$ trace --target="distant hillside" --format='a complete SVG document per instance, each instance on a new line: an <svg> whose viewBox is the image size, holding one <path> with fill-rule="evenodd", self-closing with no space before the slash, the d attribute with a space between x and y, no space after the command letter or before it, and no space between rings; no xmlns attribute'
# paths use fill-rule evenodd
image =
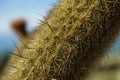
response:
<svg viewBox="0 0 120 80"><path fill-rule="evenodd" d="M1 46L0 47L0 54L4 54L2 53L6 54L3 52L10 52L14 50L15 48L14 42L16 45L17 45L19 41L16 36L12 35L2 35L4 36L0 36L0 45L3 45Z"/></svg>

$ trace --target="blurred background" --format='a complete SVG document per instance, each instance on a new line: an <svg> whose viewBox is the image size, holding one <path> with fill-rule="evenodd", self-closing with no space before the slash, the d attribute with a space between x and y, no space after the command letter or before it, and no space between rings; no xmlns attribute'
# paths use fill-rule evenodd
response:
<svg viewBox="0 0 120 80"><path fill-rule="evenodd" d="M4 59L5 61L6 55L8 58L9 54L8 52L13 52L15 49L16 48L15 45L19 45L19 40L20 42L18 35L15 34L11 28L11 21L12 23L14 19L21 19L21 18L25 20L26 20L27 24L28 24L27 27L27 31L30 32L34 30L34 29L40 25L40 23L38 19L42 20L44 16L48 13L48 9L49 10L54 6L57 1L55 0L0 0L0 64L1 66Z"/></svg>
<svg viewBox="0 0 120 80"><path fill-rule="evenodd" d="M56 4L58 0L0 0L0 68L5 60L9 57L9 53L7 52L13 52L15 49L15 45L19 45L19 37L12 31L11 26L11 22L12 20L22 18L26 20L28 24L27 27L27 31L30 32L34 30L35 28L39 26L40 22L37 20L40 19L42 20L45 15L46 17L46 15L51 8ZM108 53L99 66L98 64L98 69L91 75L91 79L89 80L120 80L120 36L116 41L116 42L113 46L108 52Z"/></svg>

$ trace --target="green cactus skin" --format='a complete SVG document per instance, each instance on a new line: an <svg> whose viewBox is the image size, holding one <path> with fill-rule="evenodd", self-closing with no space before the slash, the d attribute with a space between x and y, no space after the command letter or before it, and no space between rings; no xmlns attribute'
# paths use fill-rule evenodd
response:
<svg viewBox="0 0 120 80"><path fill-rule="evenodd" d="M52 79L59 80L86 80L90 74L95 68L101 59L112 45L114 42L120 31L120 0L61 0L54 8L44 20L42 25L36 30L32 33L24 40L22 42L21 46L19 46L17 51L14 54L6 67L4 74L2 75L0 80L54 80Z"/></svg>

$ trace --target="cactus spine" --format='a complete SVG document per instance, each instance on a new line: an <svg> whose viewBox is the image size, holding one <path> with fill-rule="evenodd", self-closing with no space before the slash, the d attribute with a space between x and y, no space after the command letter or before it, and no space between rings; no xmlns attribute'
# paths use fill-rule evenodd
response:
<svg viewBox="0 0 120 80"><path fill-rule="evenodd" d="M120 0L61 0L57 6L50 12L47 18L45 18L41 27L28 36L29 37L24 40L23 39L21 46L19 46L19 51L16 51L9 62L8 66L6 68L5 72L6 73L1 76L1 80L53 80L51 79L60 80L85 80L92 71L96 66L99 61L114 42L120 31Z"/></svg>

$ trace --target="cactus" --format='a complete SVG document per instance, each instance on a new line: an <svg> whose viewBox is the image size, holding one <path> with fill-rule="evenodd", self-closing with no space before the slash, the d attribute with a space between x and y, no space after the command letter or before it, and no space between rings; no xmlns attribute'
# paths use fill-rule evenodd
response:
<svg viewBox="0 0 120 80"><path fill-rule="evenodd" d="M97 65L101 59L109 49L114 42L120 31L120 0L61 0L50 12L46 18L42 21L42 23L38 29L37 29L32 33L25 39L21 41L21 44L15 52L7 65L3 75L1 75L1 80L86 80L90 74L94 69Z"/></svg>

